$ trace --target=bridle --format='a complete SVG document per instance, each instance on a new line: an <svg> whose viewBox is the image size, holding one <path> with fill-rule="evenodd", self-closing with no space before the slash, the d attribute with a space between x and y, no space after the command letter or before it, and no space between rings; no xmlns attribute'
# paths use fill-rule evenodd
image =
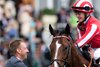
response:
<svg viewBox="0 0 100 67"><path fill-rule="evenodd" d="M54 59L52 60L50 65L52 65L54 62L57 62L58 65L59 65L59 67L70 67L71 66L69 62L69 59L68 58L70 57L70 54L71 52L70 51L71 51L71 47L69 46L68 47L65 47L65 49L64 50L66 50L66 52L68 52L68 54L67 57L64 60L61 60L61 59ZM66 38L68 40L68 42L70 44L70 42L69 42L70 40L69 40L70 38L66 36L63 35L62 36L55 36L55 37L53 37L53 39L56 39L56 38ZM59 62L63 62L64 63L64 66L62 66ZM67 49L67 48L69 48ZM68 59L68 60L67 59Z"/></svg>
<svg viewBox="0 0 100 67"><path fill-rule="evenodd" d="M64 66L67 67L68 66L69 67L69 62L68 64L66 60L65 60L53 59L50 65L51 65L55 62L58 62L56 63L60 66L58 67L64 67L60 65L59 61L64 63Z"/></svg>
<svg viewBox="0 0 100 67"><path fill-rule="evenodd" d="M60 38L66 38L68 41L69 46L65 47L66 52L68 53L65 59L61 60L63 59L52 59L51 63L49 64L51 65L55 62L57 62L57 65L58 63L59 67L71 67L71 63L70 65L71 61L70 63L71 57L71 48L72 44L71 43L71 39L70 41L71 37L66 36L62 35L63 36L54 36L53 39ZM83 67L90 67L92 63L92 60L91 60L88 66L87 66L84 64L83 63L84 66ZM59 62L63 62L65 64L63 66L59 63ZM71 44L71 45L70 45L70 44Z"/></svg>
<svg viewBox="0 0 100 67"><path fill-rule="evenodd" d="M58 38L63 38L61 37L68 39L69 41L69 37L63 35L61 36L54 36L53 39Z"/></svg>

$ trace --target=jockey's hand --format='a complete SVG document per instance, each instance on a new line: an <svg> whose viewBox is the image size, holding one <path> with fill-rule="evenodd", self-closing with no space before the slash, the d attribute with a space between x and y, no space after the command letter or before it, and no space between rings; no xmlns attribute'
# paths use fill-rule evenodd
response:
<svg viewBox="0 0 100 67"><path fill-rule="evenodd" d="M92 58L94 58L94 52L92 48L90 46L89 48L89 53L90 53Z"/></svg>
<svg viewBox="0 0 100 67"><path fill-rule="evenodd" d="M78 47L77 43L74 43L75 46Z"/></svg>
<svg viewBox="0 0 100 67"><path fill-rule="evenodd" d="M84 51L88 51L90 46L88 45L86 45L82 47L83 52Z"/></svg>

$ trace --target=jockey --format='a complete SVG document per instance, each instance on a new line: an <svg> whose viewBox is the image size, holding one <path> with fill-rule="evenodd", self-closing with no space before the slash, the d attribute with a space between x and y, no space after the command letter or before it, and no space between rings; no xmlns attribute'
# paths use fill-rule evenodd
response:
<svg viewBox="0 0 100 67"><path fill-rule="evenodd" d="M93 7L92 3L88 0L77 0L74 4L71 9L75 12L75 14L78 19L77 23L78 21L77 30L78 34L78 38L76 42L77 45L81 48L85 46L86 44L90 45L93 51L93 56L95 60L100 59L100 21L99 21L94 17L90 14L93 13L94 10Z"/></svg>

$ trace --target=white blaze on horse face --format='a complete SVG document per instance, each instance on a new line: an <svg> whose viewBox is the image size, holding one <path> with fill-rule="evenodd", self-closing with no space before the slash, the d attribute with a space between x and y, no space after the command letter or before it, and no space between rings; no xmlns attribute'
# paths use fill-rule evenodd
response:
<svg viewBox="0 0 100 67"><path fill-rule="evenodd" d="M61 45L61 44L58 43L58 41L56 41L56 49L55 53L56 51L54 59L57 59L58 50ZM57 62L54 62L54 67L58 67L58 66Z"/></svg>

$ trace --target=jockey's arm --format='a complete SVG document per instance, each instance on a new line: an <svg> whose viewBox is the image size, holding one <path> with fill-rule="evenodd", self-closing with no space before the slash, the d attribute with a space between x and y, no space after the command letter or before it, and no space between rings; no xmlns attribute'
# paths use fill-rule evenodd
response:
<svg viewBox="0 0 100 67"><path fill-rule="evenodd" d="M90 43L90 42L95 36L97 32L97 28L98 30L97 25L93 24L91 25L90 26L86 28L86 31L84 35L76 41L77 45L81 48L81 47L86 46L84 45Z"/></svg>

